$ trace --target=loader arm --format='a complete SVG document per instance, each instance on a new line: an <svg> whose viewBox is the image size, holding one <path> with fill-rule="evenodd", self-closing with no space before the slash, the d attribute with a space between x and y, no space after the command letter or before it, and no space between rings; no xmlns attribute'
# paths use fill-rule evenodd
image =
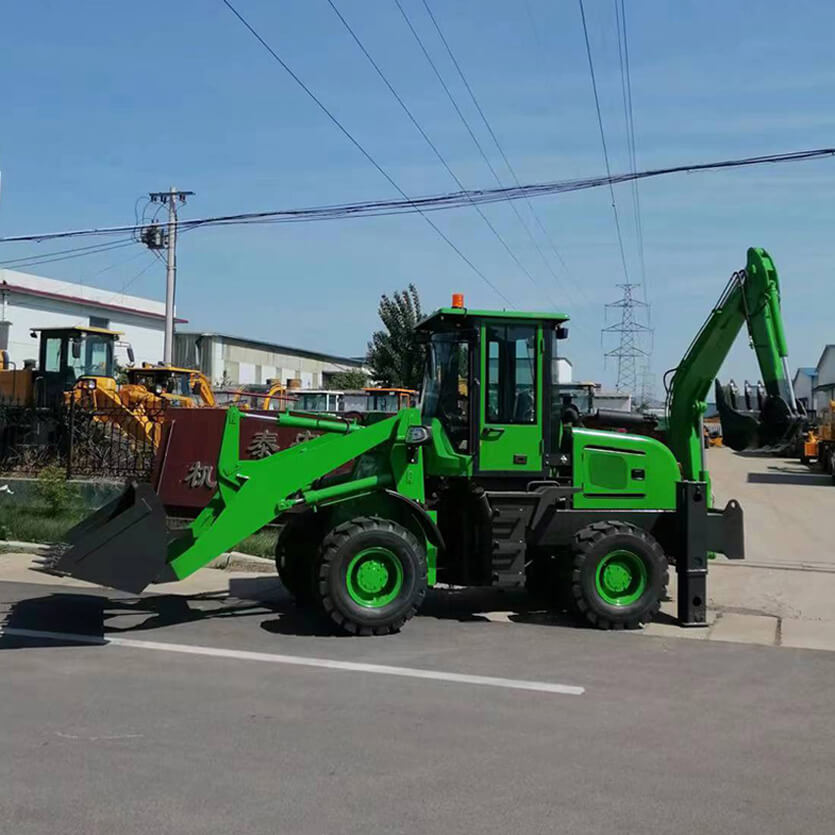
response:
<svg viewBox="0 0 835 835"><path fill-rule="evenodd" d="M749 248L745 270L734 273L719 300L688 349L672 376L668 394L668 442L682 467L684 479L710 481L704 465L702 421L708 393L743 324L747 325L751 345L755 352L766 391L770 397L784 401L795 415L797 409L788 369L787 348L782 319L779 280L772 260L763 248Z"/></svg>
<svg viewBox="0 0 835 835"><path fill-rule="evenodd" d="M182 579L267 525L283 512L296 504L315 505L330 498L343 498L389 487L396 483L397 473L383 472L314 491L314 481L380 446L403 438L407 425L420 422L418 410L405 410L391 418L366 426L344 421L278 415L276 421L282 424L314 429L323 434L259 460L240 460L239 449L241 412L233 407L228 412L217 465L218 489L207 506L189 527L185 536L173 541L169 547L167 563L172 579ZM420 486L422 500L422 477L411 481Z"/></svg>

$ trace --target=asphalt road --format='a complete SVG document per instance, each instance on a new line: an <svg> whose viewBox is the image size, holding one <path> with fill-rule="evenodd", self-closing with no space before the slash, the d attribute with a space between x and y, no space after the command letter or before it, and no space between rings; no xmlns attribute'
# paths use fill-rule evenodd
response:
<svg viewBox="0 0 835 835"><path fill-rule="evenodd" d="M549 833L831 833L835 812L835 660L831 653L598 632L562 624L484 622L477 613L478 601L464 595L434 593L425 612L396 637L370 639L334 637L292 606L271 577L232 580L231 598L215 595L123 597L93 591L7 582L0 585L6 628L117 637L128 645L97 645L5 635L0 639L0 832L5 833L287 833ZM356 666L344 669L286 663L296 657L505 679L493 685L386 674ZM519 679L581 687L581 695L516 689Z"/></svg>

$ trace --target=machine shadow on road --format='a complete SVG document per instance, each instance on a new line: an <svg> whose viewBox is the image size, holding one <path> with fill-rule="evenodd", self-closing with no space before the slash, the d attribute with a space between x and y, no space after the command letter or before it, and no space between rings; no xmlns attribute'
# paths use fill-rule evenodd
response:
<svg viewBox="0 0 835 835"><path fill-rule="evenodd" d="M274 576L257 575L250 578L230 578L228 591L221 590L185 595L151 593L138 597L71 591L54 592L5 604L6 613L1 622L0 650L30 648L34 646L89 646L91 638L99 638L104 646L108 636L162 630L168 627L204 620L248 618L261 618L260 629L276 635L333 637L337 633L330 620L310 607L298 606ZM532 600L526 592L479 587L430 589L417 619L450 620L460 622L500 622L571 628L591 628L588 624L566 610L548 609ZM24 630L66 635L65 639L42 638L9 634L4 630ZM655 618L663 623L669 618L662 612ZM72 635L84 636L84 640L73 640Z"/></svg>
<svg viewBox="0 0 835 835"><path fill-rule="evenodd" d="M749 472L747 478L748 483L759 484L797 485L802 486L831 486L832 480L831 475L812 473L786 468L771 467L769 472Z"/></svg>

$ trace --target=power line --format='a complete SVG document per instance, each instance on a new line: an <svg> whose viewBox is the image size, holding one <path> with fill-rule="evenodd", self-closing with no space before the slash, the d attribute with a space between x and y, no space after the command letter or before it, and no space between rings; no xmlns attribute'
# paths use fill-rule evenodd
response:
<svg viewBox="0 0 835 835"><path fill-rule="evenodd" d="M332 0L326 0L351 36L407 116L462 192L466 191L465 187L462 182L452 169L443 155L428 135L366 48ZM502 246L517 266L530 280L534 285L538 286L536 281L492 223L487 217L477 203L472 202L473 207Z"/></svg>
<svg viewBox="0 0 835 835"><path fill-rule="evenodd" d="M423 4L433 24L436 31L448 54L477 111L511 175L516 186L521 187L519 179L480 104L472 88L427 1L423 0ZM566 274L570 276L570 272L551 235L549 234L530 200L526 197L526 202L533 217L543 235L548 242L555 256L561 263ZM589 299L580 285L576 285L584 298ZM554 273L555 279L560 280Z"/></svg>
<svg viewBox="0 0 835 835"><path fill-rule="evenodd" d="M578 0L580 10L587 56L600 135L606 171L610 180L609 187L611 202L616 229L618 243L623 270L626 281L629 282L629 278L619 217L611 175L609 157L601 111L595 73L586 20L583 0Z"/></svg>
<svg viewBox="0 0 835 835"><path fill-rule="evenodd" d="M501 187L504 185L474 132L469 122L464 115L418 33L399 0L394 0L403 18L451 103L461 121L475 145L497 184ZM543 262L556 281L560 281L559 277L553 269L546 258L542 249L513 201L507 200L509 205L539 254ZM551 298L552 303L556 306L556 302Z"/></svg>
<svg viewBox="0 0 835 835"><path fill-rule="evenodd" d="M44 264L70 260L80 257L97 254L127 247L132 246L136 243L132 238L61 250L2 261L0 261L0 267L6 267L12 269L23 269Z"/></svg>
<svg viewBox="0 0 835 835"><path fill-rule="evenodd" d="M631 79L627 27L624 0L614 0L616 21L618 32L618 46L624 113L627 130L627 145L631 172L637 171L637 164ZM639 190L637 180L633 180L631 184L633 211L644 301L648 303L648 292Z"/></svg>
<svg viewBox="0 0 835 835"><path fill-rule="evenodd" d="M363 155L403 198L411 202L407 194L324 104L263 38L233 5L229 0L221 0L252 35L269 53L312 100L329 119ZM433 229L484 282L494 290L499 297L512 306L510 301L484 274L450 239L439 227L418 208L416 210Z"/></svg>
<svg viewBox="0 0 835 835"><path fill-rule="evenodd" d="M835 156L835 147L700 163L693 163L609 176L603 175L577 179L543 182L520 186L463 191L394 200L380 200L302 208L240 213L199 218L180 222L180 230L243 224L285 223L336 220L449 210L470 206L472 201L483 204L556 195L667 175L806 161ZM32 242L89 236L100 236L134 232L135 225L113 226L37 233L0 237L0 243Z"/></svg>

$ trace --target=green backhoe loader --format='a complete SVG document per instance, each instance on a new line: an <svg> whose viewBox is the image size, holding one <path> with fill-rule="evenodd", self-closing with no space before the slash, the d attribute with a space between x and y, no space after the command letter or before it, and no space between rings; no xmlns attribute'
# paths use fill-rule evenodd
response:
<svg viewBox="0 0 835 835"><path fill-rule="evenodd" d="M282 581L299 603L317 607L346 632L369 635L395 632L418 611L428 588L436 584L522 586L555 604L561 598L600 628L634 628L653 619L666 595L670 562L678 573L678 616L682 626L705 624L707 559L712 551L737 559L743 556L743 513L736 502L714 509L704 455L702 424L706 396L720 364L750 311L766 309L779 318L779 303L766 305L774 288L762 266L771 262L764 250L750 250L748 268L736 277L749 303L717 306L675 373L670 387L669 424L665 441L628 431L643 422L633 414L578 417L577 409L566 409L554 377L560 343L567 335L565 314L442 308L417 326L427 350L427 367L420 405L363 425L331 416L255 416L229 408L217 468L217 490L210 503L185 532L172 538L166 531L165 512L148 485L132 486L119 501L101 509L69 534L69 548L51 561L47 570L137 593L148 584L186 577L267 524L280 522L275 562ZM320 435L259 460L240 460L240 421L265 419Z"/></svg>

